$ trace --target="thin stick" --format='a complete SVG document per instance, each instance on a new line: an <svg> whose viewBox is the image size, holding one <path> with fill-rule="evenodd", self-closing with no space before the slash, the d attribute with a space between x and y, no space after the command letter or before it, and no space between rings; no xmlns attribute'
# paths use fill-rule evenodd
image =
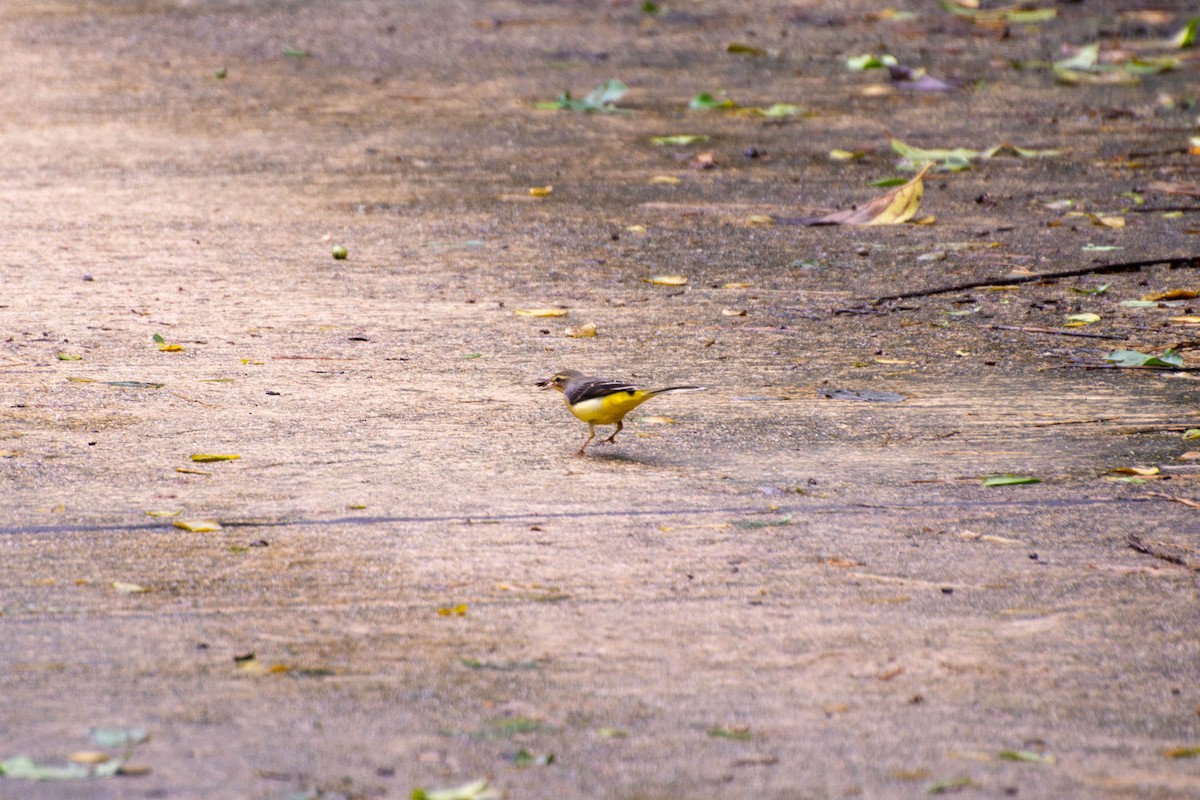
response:
<svg viewBox="0 0 1200 800"><path fill-rule="evenodd" d="M1013 285L1039 281L1081 276L1085 275L1137 271L1145 267L1161 264L1167 264L1173 266L1191 266L1200 260L1200 255L1154 259L1139 261L1097 265L1090 267L1033 275L991 279L883 296L872 301L872 305L877 305L887 301L930 296L990 286Z"/></svg>
<svg viewBox="0 0 1200 800"><path fill-rule="evenodd" d="M1124 336L1072 331L1049 329L1036 327L997 325L993 324L988 327L994 330L1013 331L1068 336L1105 339L1122 340L1128 338Z"/></svg>

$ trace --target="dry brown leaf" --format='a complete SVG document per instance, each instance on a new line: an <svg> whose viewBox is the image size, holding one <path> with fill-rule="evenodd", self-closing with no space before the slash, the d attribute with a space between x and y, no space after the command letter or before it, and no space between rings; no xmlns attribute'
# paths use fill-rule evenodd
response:
<svg viewBox="0 0 1200 800"><path fill-rule="evenodd" d="M931 162L926 164L916 176L908 182L886 193L875 198L862 207L835 212L823 216L806 218L799 220L800 224L813 225L869 225L900 224L913 218L918 210L923 196L923 178L933 165Z"/></svg>
<svg viewBox="0 0 1200 800"><path fill-rule="evenodd" d="M1171 289L1161 292L1153 293L1142 296L1140 299L1144 301L1155 301L1185 299L1192 299L1200 296L1196 290L1184 289Z"/></svg>

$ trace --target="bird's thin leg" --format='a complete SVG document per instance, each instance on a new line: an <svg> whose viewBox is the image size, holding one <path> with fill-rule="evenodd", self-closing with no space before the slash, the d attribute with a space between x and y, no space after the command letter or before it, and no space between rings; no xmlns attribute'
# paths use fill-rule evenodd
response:
<svg viewBox="0 0 1200 800"><path fill-rule="evenodd" d="M616 429L611 436L602 441L604 441L615 444L615 436L622 430L623 426L623 421L619 419L616 425Z"/></svg>
<svg viewBox="0 0 1200 800"><path fill-rule="evenodd" d="M585 449L595 436L595 425L589 422L589 436L578 451L577 455L581 456L585 455Z"/></svg>

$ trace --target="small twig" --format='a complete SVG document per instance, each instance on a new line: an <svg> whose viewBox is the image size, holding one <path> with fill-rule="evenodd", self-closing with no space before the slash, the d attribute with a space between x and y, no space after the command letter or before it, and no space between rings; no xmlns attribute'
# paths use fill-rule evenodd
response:
<svg viewBox="0 0 1200 800"><path fill-rule="evenodd" d="M1184 557L1168 550L1162 546L1157 544L1144 542L1138 534L1131 533L1127 535L1127 545L1136 551L1186 568L1193 571L1200 571L1200 564L1193 564Z"/></svg>
<svg viewBox="0 0 1200 800"><path fill-rule="evenodd" d="M1200 206L1193 206L1168 206L1146 207L1136 207L1125 209L1130 213L1144 213L1167 212L1200 212Z"/></svg>
<svg viewBox="0 0 1200 800"><path fill-rule="evenodd" d="M994 324L989 327L994 330L1012 331L1067 336L1105 339L1122 340L1128 338L1124 336L1052 329L1024 326L1019 326L997 325Z"/></svg>
<svg viewBox="0 0 1200 800"><path fill-rule="evenodd" d="M872 305L877 305L887 301L930 296L990 286L1016 285L1025 283L1095 274L1137 271L1148 266L1167 264L1173 266L1190 266L1200 261L1200 255L1153 259L1141 261L1094 265L1090 267L1064 271L981 280L941 287L883 296L872 301Z"/></svg>
<svg viewBox="0 0 1200 800"><path fill-rule="evenodd" d="M1096 364L1063 364L1040 367L1038 371L1042 371L1054 369L1070 369L1074 368L1090 370L1107 370L1111 369L1122 370L1143 370L1161 372L1195 372L1200 371L1200 367L1162 367L1142 365Z"/></svg>
<svg viewBox="0 0 1200 800"><path fill-rule="evenodd" d="M1200 509L1200 502L1188 498L1184 498L1159 492L1148 492L1144 494L1148 497L1161 498L1180 503L1191 508Z"/></svg>
<svg viewBox="0 0 1200 800"><path fill-rule="evenodd" d="M1122 419L1119 415L1112 417L1105 417L1088 419L1063 420L1032 423L1030 427L1044 427L1064 425L1091 424L1115 421Z"/></svg>

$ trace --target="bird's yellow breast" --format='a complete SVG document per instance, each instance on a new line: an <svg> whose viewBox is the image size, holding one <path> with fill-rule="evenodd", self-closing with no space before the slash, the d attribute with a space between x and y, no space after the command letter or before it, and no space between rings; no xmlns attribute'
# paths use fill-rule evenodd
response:
<svg viewBox="0 0 1200 800"><path fill-rule="evenodd" d="M596 425L605 425L616 424L630 411L650 397L652 393L642 390L637 390L633 392L623 391L579 402L573 405L567 402L568 407L575 416L581 420Z"/></svg>

